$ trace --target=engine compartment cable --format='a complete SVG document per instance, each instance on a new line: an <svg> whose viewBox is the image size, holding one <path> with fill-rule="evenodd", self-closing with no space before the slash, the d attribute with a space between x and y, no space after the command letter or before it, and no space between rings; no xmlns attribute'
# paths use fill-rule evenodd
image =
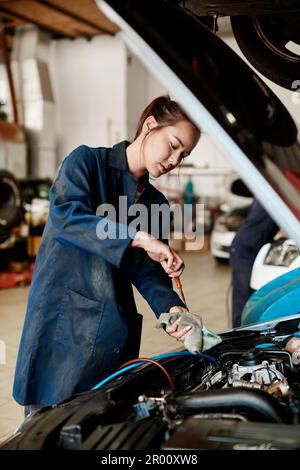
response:
<svg viewBox="0 0 300 470"><path fill-rule="evenodd" d="M170 385L172 392L175 393L176 391L176 387L174 382L170 375L164 366L157 361L152 359L146 358L137 358L139 359L135 359L128 361L122 366L121 365L119 369L116 370L122 369L128 365L135 364L138 362L142 361L144 363L151 363L155 365L160 368L165 375Z"/></svg>
<svg viewBox="0 0 300 470"><path fill-rule="evenodd" d="M107 383L116 378L124 374L124 373L145 363L145 361L137 358L135 363L131 363L131 364L126 366L122 365L117 371L111 374L107 377L101 381L90 390L94 390L93 391L98 389ZM205 358L213 362L217 361L214 357L205 353L193 354L187 351L183 351L180 352L167 353L152 357L151 359L156 361L162 359L170 357L183 356L189 356Z"/></svg>

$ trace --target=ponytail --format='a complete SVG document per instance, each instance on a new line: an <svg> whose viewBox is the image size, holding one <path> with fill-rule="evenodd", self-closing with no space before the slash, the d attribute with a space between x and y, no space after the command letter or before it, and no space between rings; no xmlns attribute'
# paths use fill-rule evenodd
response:
<svg viewBox="0 0 300 470"><path fill-rule="evenodd" d="M170 99L171 98L167 95L161 96L153 100L144 110L138 122L136 133L134 140L141 134L144 122L150 116L154 117L158 124L158 125L154 130L164 127L173 125L180 121L185 120L192 123L196 127L177 102Z"/></svg>

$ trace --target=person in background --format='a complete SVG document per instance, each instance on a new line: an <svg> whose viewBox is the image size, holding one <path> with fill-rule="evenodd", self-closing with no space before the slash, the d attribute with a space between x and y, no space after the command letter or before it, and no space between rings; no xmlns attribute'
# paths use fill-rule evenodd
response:
<svg viewBox="0 0 300 470"><path fill-rule="evenodd" d="M232 268L232 323L234 328L241 325L241 317L242 311L247 301L254 291L250 286L251 273L254 262L257 255L262 246L272 240L278 230L277 225L258 201L254 199L245 222L237 232L230 249L230 264Z"/></svg>

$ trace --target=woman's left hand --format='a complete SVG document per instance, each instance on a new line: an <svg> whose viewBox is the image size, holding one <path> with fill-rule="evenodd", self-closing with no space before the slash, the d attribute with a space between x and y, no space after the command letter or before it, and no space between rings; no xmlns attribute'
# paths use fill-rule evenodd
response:
<svg viewBox="0 0 300 470"><path fill-rule="evenodd" d="M192 326L188 326L180 330L177 329L180 321L179 317L172 325L168 325L165 330L170 336L183 343L190 332L192 328ZM183 312L187 312L189 311L185 308L181 306L173 306L169 311L170 313Z"/></svg>

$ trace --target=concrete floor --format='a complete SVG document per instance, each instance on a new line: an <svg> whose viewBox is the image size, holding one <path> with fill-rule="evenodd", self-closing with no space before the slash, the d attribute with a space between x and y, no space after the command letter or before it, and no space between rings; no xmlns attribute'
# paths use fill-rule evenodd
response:
<svg viewBox="0 0 300 470"><path fill-rule="evenodd" d="M186 298L190 311L201 315L206 326L216 332L220 332L230 328L231 321L227 313L227 294L230 281L230 269L228 265L217 265L209 253L195 253L187 252L181 255L185 258L186 268L182 277L182 282ZM0 363L0 439L13 432L23 420L23 408L16 403L11 396L14 370L29 288L16 288L0 291L0 341L5 342L6 356L6 361L4 365ZM151 356L178 348L180 344L170 337L162 330L154 330L155 317L148 305L140 295L136 293L138 311L144 315L142 340L140 356Z"/></svg>

